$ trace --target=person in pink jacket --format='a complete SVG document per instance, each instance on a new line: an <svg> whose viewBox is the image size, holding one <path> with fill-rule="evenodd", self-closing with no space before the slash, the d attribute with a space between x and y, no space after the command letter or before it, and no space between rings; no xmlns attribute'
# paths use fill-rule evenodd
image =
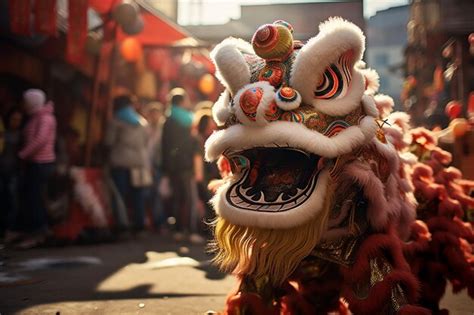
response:
<svg viewBox="0 0 474 315"><path fill-rule="evenodd" d="M30 117L24 129L24 144L19 153L19 157L25 162L23 189L24 202L23 207L23 230L28 233L28 237L21 242L18 246L24 248L33 247L44 241L46 231L48 227L47 214L43 197L49 176L52 174L56 157L54 148L56 139L56 120L53 114L54 111L52 102L46 102L46 95L42 90L36 89L29 89L23 93L25 113Z"/></svg>

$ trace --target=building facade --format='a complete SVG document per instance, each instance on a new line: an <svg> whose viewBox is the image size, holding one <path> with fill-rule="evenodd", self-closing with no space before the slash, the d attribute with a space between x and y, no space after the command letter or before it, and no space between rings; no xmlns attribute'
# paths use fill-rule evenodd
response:
<svg viewBox="0 0 474 315"><path fill-rule="evenodd" d="M377 71L380 77L380 93L387 94L394 98L397 109L401 108L400 96L404 77L403 69L404 59L404 52L407 42L406 26L409 19L409 5L389 8L385 10L379 11L367 21L367 45L366 60L369 66Z"/></svg>
<svg viewBox="0 0 474 315"><path fill-rule="evenodd" d="M237 37L250 41L256 29L261 25L267 23L272 23L276 20L284 20L288 22L293 26L295 33L293 34L295 39L305 41L317 34L319 24L328 18L334 16L340 16L358 25L361 29L365 29L365 23L363 15L363 0L347 0L345 1L324 1L309 3L286 3L259 5L245 5L241 6L241 17L237 20L231 20L225 24L221 25L190 25L185 27L193 36L210 43L215 44L230 36Z"/></svg>

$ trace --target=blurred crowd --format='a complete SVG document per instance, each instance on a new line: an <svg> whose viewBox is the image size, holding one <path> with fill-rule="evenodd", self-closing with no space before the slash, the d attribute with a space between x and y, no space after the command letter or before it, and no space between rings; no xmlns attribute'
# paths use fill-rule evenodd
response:
<svg viewBox="0 0 474 315"><path fill-rule="evenodd" d="M107 123L103 146L106 157L103 169L108 194L110 218L107 228L114 239L138 237L148 233L169 234L177 241L188 241L199 244L204 243L209 234L208 223L213 219L209 203L215 182L221 177L217 165L204 162L204 143L217 127L212 119L211 102L192 103L186 91L180 87L170 91L167 104L153 101L145 104L139 102L131 95L118 96L113 101L113 114ZM0 234L7 246L24 249L42 245L51 235L52 216L51 209L55 207L48 198L54 187L63 186L59 174L68 173L61 161L61 138L68 135L57 135L54 105L41 90L31 89L23 92L23 102L6 113L0 123L0 193L1 199Z"/></svg>

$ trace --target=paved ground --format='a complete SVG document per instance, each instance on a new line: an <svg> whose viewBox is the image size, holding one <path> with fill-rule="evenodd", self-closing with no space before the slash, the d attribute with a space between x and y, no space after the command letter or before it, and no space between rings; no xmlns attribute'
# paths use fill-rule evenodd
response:
<svg viewBox="0 0 474 315"><path fill-rule="evenodd" d="M8 314L204 314L209 309L218 310L222 309L226 294L235 284L233 278L224 275L208 264L209 257L205 254L203 246L194 246L184 243L176 243L168 238L154 236L137 241L85 246L76 246L45 248L23 251L14 251L0 250L0 312L1 315ZM463 294L454 297L449 292L443 302L443 306L449 308L452 315L474 315L474 304ZM1 280L11 276L25 277L9 284ZM38 258L61 259L61 261L29 260Z"/></svg>
<svg viewBox="0 0 474 315"><path fill-rule="evenodd" d="M218 310L222 308L226 294L234 284L232 277L227 277L208 264L209 257L205 254L203 246L194 246L184 243L178 244L167 238L157 237L149 237L144 240L89 246L73 246L58 248L47 248L24 251L3 251L7 257L4 261L5 267L0 269L14 276L28 276L28 278L9 285L0 285L0 314L7 314L81 314L204 314L206 310L213 309ZM56 262L48 269L27 270L18 264L32 258L78 258L82 256L85 263L68 261Z"/></svg>

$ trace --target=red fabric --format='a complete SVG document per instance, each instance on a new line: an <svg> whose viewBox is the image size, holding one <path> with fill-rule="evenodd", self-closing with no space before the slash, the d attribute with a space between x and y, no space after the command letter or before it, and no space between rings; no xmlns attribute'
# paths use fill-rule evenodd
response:
<svg viewBox="0 0 474 315"><path fill-rule="evenodd" d="M63 222L54 226L53 231L56 238L65 239L73 241L77 239L81 232L86 228L97 227L97 225L93 218L85 211L79 202L73 201L71 204L68 218ZM105 191L103 186L104 174L102 170L97 168L87 168L83 169L86 182L92 186L95 194L106 210L108 205L107 200L107 192ZM113 219L109 214L106 214L107 221L110 227L110 225Z"/></svg>
<svg viewBox="0 0 474 315"><path fill-rule="evenodd" d="M409 304L414 303L418 296L419 285L402 254L402 249L399 240L395 234L393 228L389 228L389 233L385 234L374 234L368 237L362 244L357 254L355 263L349 267L341 267L341 272L344 278L344 284L341 291L341 295L348 301L350 310L357 314L379 314L385 305L386 301L390 301L391 291L396 284L401 284ZM370 260L377 257L386 257L390 262L392 266L392 271L387 274L382 281L378 282L370 289L366 298L360 299L354 292L354 287L362 283L367 283L370 276Z"/></svg>
<svg viewBox="0 0 474 315"><path fill-rule="evenodd" d="M89 0L89 5L97 12L101 14L106 14L110 12L113 8L115 3L119 1L115 0Z"/></svg>
<svg viewBox="0 0 474 315"><path fill-rule="evenodd" d="M57 34L57 11L56 0L39 0L35 1L34 11L35 18L34 25L35 33L56 36Z"/></svg>
<svg viewBox="0 0 474 315"><path fill-rule="evenodd" d="M228 315L238 315L242 314L242 311L245 307L246 313L250 314L267 315L278 315L279 313L278 308L274 306L268 306L264 304L262 300L257 294L249 293L239 293L235 295L228 298L226 307L227 307L225 314Z"/></svg>
<svg viewBox="0 0 474 315"><path fill-rule="evenodd" d="M143 12L141 15L144 21L144 28L142 32L132 37L136 38L145 46L168 46L174 42L181 39L188 37L185 33L181 31L176 27L170 24L164 20L159 17L147 12ZM130 36L126 34L119 28L118 33L118 40L121 41Z"/></svg>
<svg viewBox="0 0 474 315"><path fill-rule="evenodd" d="M90 219L77 202L73 202L69 209L70 211L68 219L66 221L54 226L52 229L55 237L59 239L68 240L72 241L77 239L79 235L86 226L90 225Z"/></svg>
<svg viewBox="0 0 474 315"><path fill-rule="evenodd" d="M11 31L16 34L30 36L31 32L30 18L32 9L30 0L9 0L8 4L9 10L10 23Z"/></svg>
<svg viewBox="0 0 474 315"><path fill-rule="evenodd" d="M87 18L88 0L69 0L68 4L69 20L69 26L67 34L67 41L66 58L70 63L75 64L80 64L82 61L85 54L85 44L87 36Z"/></svg>

